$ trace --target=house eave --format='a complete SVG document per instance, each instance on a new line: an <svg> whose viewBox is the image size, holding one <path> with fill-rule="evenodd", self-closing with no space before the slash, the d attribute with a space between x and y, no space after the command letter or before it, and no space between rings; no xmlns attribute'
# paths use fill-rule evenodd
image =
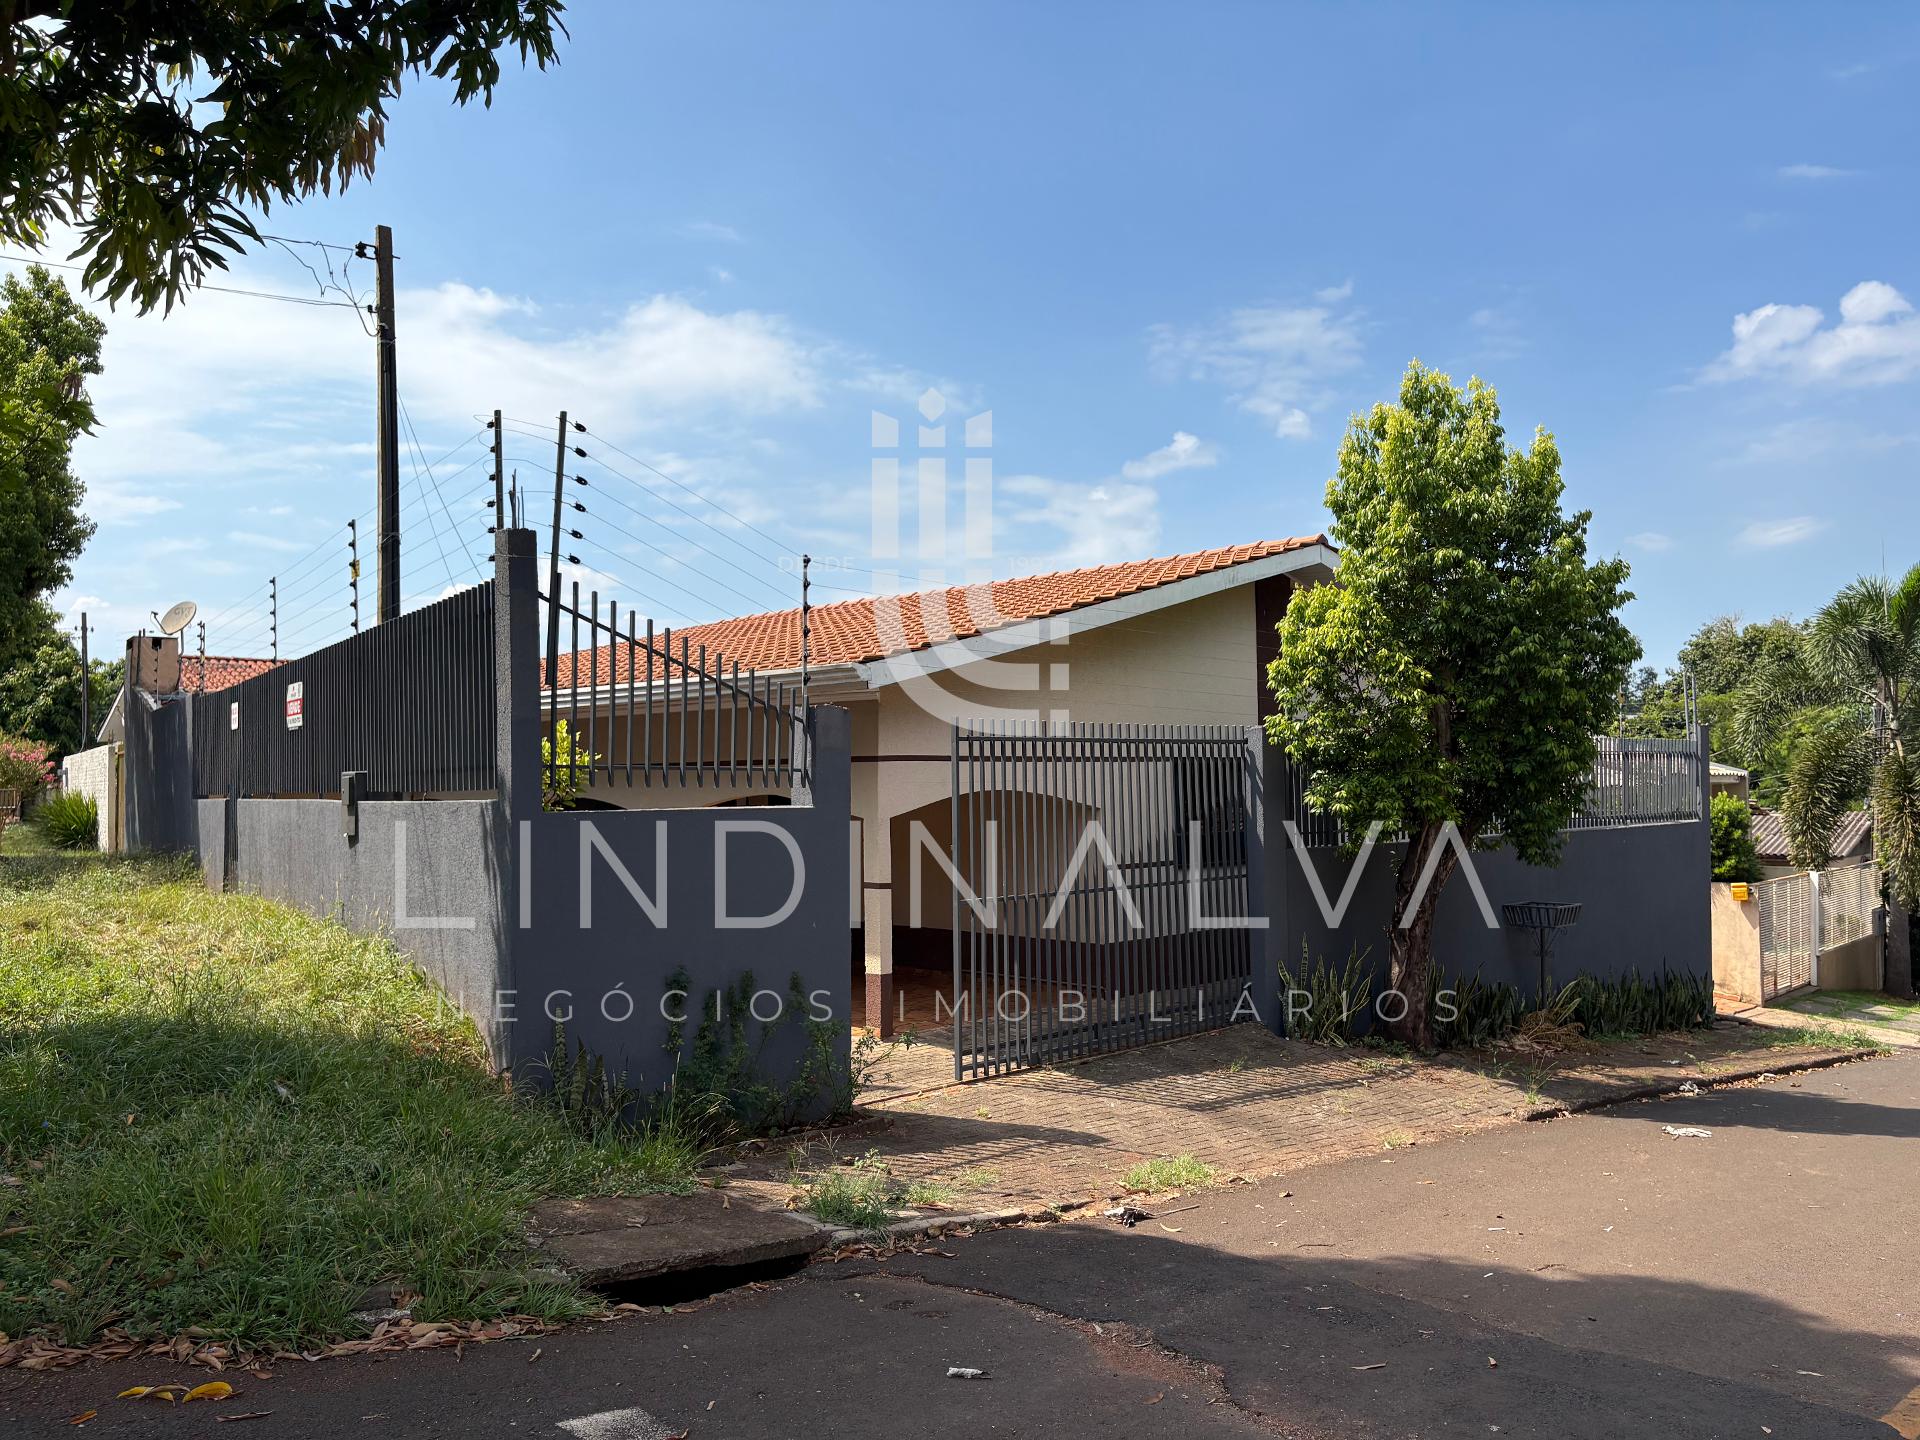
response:
<svg viewBox="0 0 1920 1440"><path fill-rule="evenodd" d="M1121 623L1271 577L1320 570L1331 580L1337 568L1337 553L1328 545L1318 543L1211 571L1149 589L1061 612L1057 615L1002 626L976 636L948 641L859 664L857 668L868 688L877 690L915 678L952 670L1117 623Z"/></svg>

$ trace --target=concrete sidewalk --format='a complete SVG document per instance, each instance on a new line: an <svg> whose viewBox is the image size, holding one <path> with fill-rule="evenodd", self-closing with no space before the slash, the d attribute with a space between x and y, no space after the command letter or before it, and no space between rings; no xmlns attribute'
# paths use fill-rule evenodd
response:
<svg viewBox="0 0 1920 1440"><path fill-rule="evenodd" d="M1686 1084L1707 1085L1862 1053L1857 1043L1806 1046L1777 1030L1723 1023L1712 1030L1648 1038L1545 1057L1503 1052L1407 1058L1364 1048L1332 1049L1279 1039L1252 1024L994 1080L915 1091L901 1089L897 1073L869 1101L866 1122L749 1156L732 1172L739 1181L772 1187L874 1150L900 1179L942 1181L957 1192L949 1207L957 1213L1036 1205L1075 1205L1121 1193L1125 1172L1145 1160L1191 1155L1226 1176L1263 1178L1355 1156L1378 1154Z"/></svg>

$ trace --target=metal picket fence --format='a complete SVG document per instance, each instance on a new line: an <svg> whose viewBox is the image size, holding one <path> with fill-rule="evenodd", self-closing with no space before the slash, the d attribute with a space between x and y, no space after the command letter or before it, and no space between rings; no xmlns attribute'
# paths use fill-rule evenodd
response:
<svg viewBox="0 0 1920 1440"><path fill-rule="evenodd" d="M1801 873L1759 883L1753 888L1759 913L1762 997L1767 1000L1812 983L1815 950L1813 888L1809 874Z"/></svg>

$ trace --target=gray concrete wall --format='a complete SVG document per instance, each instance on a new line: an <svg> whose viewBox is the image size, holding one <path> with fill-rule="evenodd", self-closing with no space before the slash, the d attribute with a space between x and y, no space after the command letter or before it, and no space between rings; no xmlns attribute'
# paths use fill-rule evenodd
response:
<svg viewBox="0 0 1920 1440"><path fill-rule="evenodd" d="M1551 971L1561 983L1583 973L1611 979L1633 969L1650 976L1665 968L1709 977L1712 972L1708 827L1703 821L1570 831L1557 868L1524 865L1508 849L1474 852L1473 862L1496 920L1504 903L1538 900L1581 902L1583 909L1577 925L1558 934ZM1297 969L1303 947L1312 958L1344 959L1353 950L1370 951L1384 984L1395 881L1404 846L1377 845L1364 869L1349 908L1337 928L1325 924L1294 849L1282 838L1269 849L1269 894L1279 894L1283 955ZM1434 957L1451 978L1473 975L1516 985L1529 995L1538 988L1534 932L1487 928L1463 870L1457 870L1442 892L1435 924ZM1333 850L1310 849L1305 856L1315 865L1330 902L1336 902L1353 861Z"/></svg>
<svg viewBox="0 0 1920 1440"><path fill-rule="evenodd" d="M674 1014L685 1014L679 1054L687 1053L714 998L751 974L762 1016L785 1015L766 1035L761 1070L776 1083L799 1065L809 1038L805 1015L794 1012L788 992L795 976L814 1016L833 1026L833 1054L844 1069L849 1046L850 972L848 932L850 727L845 710L817 710L812 803L787 807L535 814L522 834L529 858L511 937L513 1006L509 1046L516 1062L538 1062L552 1049L555 1017L567 1017L567 1035L603 1057L637 1089L652 1090L668 1078L678 1057L667 1049ZM667 996L670 977L683 968L690 982L685 1001ZM615 867L616 860L647 898L636 900ZM758 1046L763 1026L750 1020L748 1035ZM741 924L782 912L772 924ZM725 845L723 896L720 884L721 844Z"/></svg>
<svg viewBox="0 0 1920 1440"><path fill-rule="evenodd" d="M358 838L350 843L343 833L341 803L330 800L243 799L236 802L237 847L233 886L342 923L356 932L385 935L480 1026L498 1062L508 1060L506 1034L496 1015L498 993L505 988L506 942L495 899L500 879L495 873L497 811L493 802L368 801L359 806ZM224 801L199 801L201 869L218 889Z"/></svg>
<svg viewBox="0 0 1920 1440"><path fill-rule="evenodd" d="M124 811L125 848L130 852L194 850L198 836L197 809L193 792L190 706L178 702L152 708L135 692L125 696Z"/></svg>

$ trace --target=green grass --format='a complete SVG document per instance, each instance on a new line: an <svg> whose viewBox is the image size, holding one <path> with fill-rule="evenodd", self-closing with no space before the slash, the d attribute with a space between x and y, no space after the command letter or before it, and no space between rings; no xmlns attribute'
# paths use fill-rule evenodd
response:
<svg viewBox="0 0 1920 1440"><path fill-rule="evenodd" d="M1178 1189L1197 1189L1209 1187L1216 1183L1217 1171L1189 1154L1176 1157L1162 1157L1136 1165L1122 1177L1122 1184L1129 1191L1155 1193Z"/></svg>
<svg viewBox="0 0 1920 1440"><path fill-rule="evenodd" d="M0 1330L84 1343L110 1324L143 1338L197 1330L245 1345L295 1347L355 1332L349 1310L369 1285L396 1279L418 1291L417 1318L478 1318L512 1311L562 1318L589 1306L570 1284L541 1277L521 1231L526 1207L542 1196L686 1188L700 1146L672 1125L584 1137L553 1105L515 1098L489 1070L477 1033L388 945L253 897L208 894L191 866L172 862L70 859L0 862L0 1167L10 1178L0 1190Z"/></svg>
<svg viewBox="0 0 1920 1440"><path fill-rule="evenodd" d="M1844 1011L1860 1011L1870 1006L1882 1008L1896 1012L1898 1018L1920 1018L1920 1000L1907 1000L1876 992L1834 990L1815 992L1813 996L1795 998L1784 1007L1818 1014L1833 1009ZM1822 1002L1818 1009L1811 1002ZM1862 1017L1876 1019L1882 1017Z"/></svg>
<svg viewBox="0 0 1920 1440"><path fill-rule="evenodd" d="M14 823L6 826L0 833L0 857L35 857L61 853L33 826L26 823Z"/></svg>
<svg viewBox="0 0 1920 1440"><path fill-rule="evenodd" d="M801 1207L821 1221L851 1229L877 1231L900 1217L902 1211L918 1207L943 1207L952 1205L962 1192L986 1188L997 1181L993 1170L969 1169L948 1180L933 1178L905 1180L894 1177L877 1150L869 1150L864 1156L811 1176L795 1176L805 1193Z"/></svg>
<svg viewBox="0 0 1920 1440"><path fill-rule="evenodd" d="M1803 1026L1777 1026L1755 1027L1757 1036L1766 1047L1775 1049L1804 1048L1832 1049L1837 1048L1855 1048L1870 1049L1887 1054L1890 1048L1856 1026L1840 1023L1817 1023Z"/></svg>

